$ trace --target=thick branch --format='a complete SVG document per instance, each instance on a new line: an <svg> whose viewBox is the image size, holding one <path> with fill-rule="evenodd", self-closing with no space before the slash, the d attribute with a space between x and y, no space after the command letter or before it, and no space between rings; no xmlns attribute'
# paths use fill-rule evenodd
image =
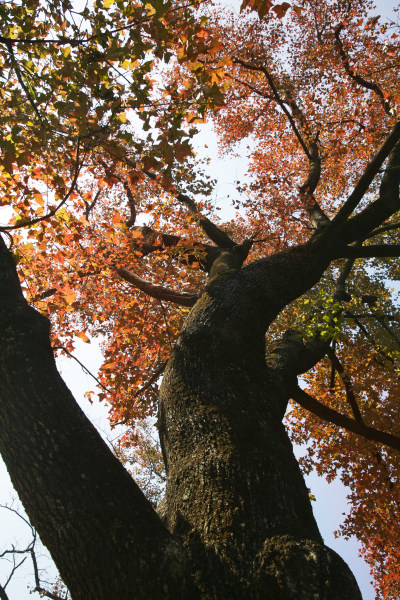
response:
<svg viewBox="0 0 400 600"><path fill-rule="evenodd" d="M361 422L352 419L326 406L315 399L298 386L291 394L292 398L305 409L320 418L333 424L343 428L364 438L370 441L383 444L400 452L400 439L396 436L368 426Z"/></svg>
<svg viewBox="0 0 400 600"><path fill-rule="evenodd" d="M123 268L119 268L115 270L119 276L134 286L148 295L155 298L172 302L187 307L192 307L196 302L199 294L191 292L182 292L170 289L160 285L153 284L141 278L128 269Z"/></svg>
<svg viewBox="0 0 400 600"><path fill-rule="evenodd" d="M3 586L0 585L0 600L9 600L9 598Z"/></svg>
<svg viewBox="0 0 400 600"><path fill-rule="evenodd" d="M287 330L278 344L274 347L272 352L267 357L267 364L275 370L284 371L290 371L295 376L299 375L306 372L312 368L324 357L328 350L329 346L329 342L318 339L308 343L304 343L300 334L293 330Z"/></svg>
<svg viewBox="0 0 400 600"><path fill-rule="evenodd" d="M377 175L384 162L392 151L400 139L400 121L398 121L391 132L378 150L375 155L367 166L350 196L332 221L336 222L345 221L352 213L358 205L364 196L376 175Z"/></svg>
<svg viewBox="0 0 400 600"><path fill-rule="evenodd" d="M10 475L31 522L48 548L74 600L118 600L131 597L133 589L136 599L167 598L173 600L190 597L187 559L183 550L164 527L150 504L77 405L57 371L49 339L49 325L47 320L27 304L23 297L13 258L0 237L0 449Z"/></svg>
<svg viewBox="0 0 400 600"><path fill-rule="evenodd" d="M315 199L314 194L320 179L321 173L321 160L317 138L314 137L304 114L294 99L290 90L286 87L285 93L293 114L297 119L305 133L308 150L309 170L305 181L301 186L299 191L303 198L306 210L310 218L312 225L317 229L329 223L330 221Z"/></svg>
<svg viewBox="0 0 400 600"><path fill-rule="evenodd" d="M318 184L321 173L321 161L318 146L316 142L313 142L310 149L309 170L307 177L305 181L300 188L300 193L303 198L304 205L313 226L317 229L329 223L330 220L321 208L315 198L313 194Z"/></svg>
<svg viewBox="0 0 400 600"><path fill-rule="evenodd" d="M379 245L356 246L347 246L339 250L339 257L346 257L351 259L362 258L389 257L400 257L400 244L394 244L390 245L386 244L377 244Z"/></svg>
<svg viewBox="0 0 400 600"><path fill-rule="evenodd" d="M333 295L334 299L340 302L348 302L351 298L351 297L346 290L346 281L354 265L355 258L349 258L345 263L341 271L336 283L335 290Z"/></svg>

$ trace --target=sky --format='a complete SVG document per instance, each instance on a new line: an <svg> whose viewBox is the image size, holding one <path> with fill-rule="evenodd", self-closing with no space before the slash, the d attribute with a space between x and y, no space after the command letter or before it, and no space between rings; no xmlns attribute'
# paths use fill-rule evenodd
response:
<svg viewBox="0 0 400 600"><path fill-rule="evenodd" d="M313 473L306 477L306 483L316 498L312 504L314 513L325 543L336 551L349 565L359 584L364 600L373 600L375 596L370 580L369 568L359 555L359 547L355 539L346 540L335 537L333 533L341 523L347 511L346 489L338 480L330 484ZM58 362L63 377L80 405L105 438L112 439L119 433L109 429L107 418L107 407L95 402L92 406L84 396L86 391L95 389L94 381L74 360L63 359ZM215 199L218 204L229 195L235 196L234 181L244 179L247 163L240 157L228 159L219 157L211 129L204 129L200 135L197 148L202 149L207 144L207 153L211 158L210 175L216 178ZM30 531L24 522L15 515L0 507L0 551L13 546L20 548L25 547L30 540ZM24 564L17 570L7 589L10 600L33 600L28 587L33 585L32 569L27 559ZM91 372L96 373L102 360L99 344L94 341L89 345L77 340L76 356ZM22 509L11 484L4 464L0 460L0 505L11 504L23 513ZM54 580L55 574L54 566L43 547L39 552L38 557L43 579ZM377 14L388 15L397 3L390 0L379 0L377 4ZM4 560L0 560L0 584L5 584L12 565ZM224 4L238 8L241 2L237 0L233 0ZM229 200L225 205L225 216L229 216ZM300 456L302 449L298 448L294 451Z"/></svg>

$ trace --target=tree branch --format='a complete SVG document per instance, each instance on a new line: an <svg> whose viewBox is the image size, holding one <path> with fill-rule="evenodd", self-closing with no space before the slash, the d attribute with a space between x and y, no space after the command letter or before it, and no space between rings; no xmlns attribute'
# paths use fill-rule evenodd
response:
<svg viewBox="0 0 400 600"><path fill-rule="evenodd" d="M374 338L366 328L359 320L359 316L347 310L344 314L350 318L353 319L356 324L365 337L371 344L377 353L381 355L383 359L388 361L393 364L394 362L393 358L389 356L381 350L379 346L376 342Z"/></svg>
<svg viewBox="0 0 400 600"><path fill-rule="evenodd" d="M299 333L294 330L287 330L278 343L273 349L271 353L267 355L266 361L269 366L276 370L282 371L290 371L295 377L306 372L315 366L325 355L329 347L329 342L318 339L305 343Z"/></svg>
<svg viewBox="0 0 400 600"><path fill-rule="evenodd" d="M390 257L400 257L400 244L394 244L390 245L386 244L377 244L379 245L355 246L347 246L339 250L338 256L352 259L361 258Z"/></svg>
<svg viewBox="0 0 400 600"><path fill-rule="evenodd" d="M100 380L94 375L91 372L86 366L63 346L54 346L53 349L54 351L58 350L62 350L64 352L71 358L77 362L85 373L87 374L95 380L97 385L99 386L108 393L111 394L110 390L100 382Z"/></svg>
<svg viewBox="0 0 400 600"><path fill-rule="evenodd" d="M393 223L395 224L391 224L384 226L383 226L373 231L368 235L366 239L368 239L376 236L385 232L395 230L400 228L400 223Z"/></svg>
<svg viewBox="0 0 400 600"><path fill-rule="evenodd" d="M116 271L120 277L148 295L155 298L172 302L176 304L188 307L192 307L196 302L199 297L197 293L189 292L182 292L170 289L160 285L153 284L143 279L127 269L123 268L117 268Z"/></svg>
<svg viewBox="0 0 400 600"><path fill-rule="evenodd" d="M85 217L87 221L89 221L89 217L91 212L94 208L100 196L102 190L98 190L94 198L91 203L89 203L85 200L84 199L85 209Z"/></svg>
<svg viewBox="0 0 400 600"><path fill-rule="evenodd" d="M351 298L351 297L346 290L346 281L354 265L355 258L349 258L345 263L341 272L337 280L333 297L336 300L340 302L348 302Z"/></svg>
<svg viewBox="0 0 400 600"><path fill-rule="evenodd" d="M49 321L28 305L23 296L13 258L0 235L0 371L7 374L0 385L0 450L18 493L30 519L50 552L72 597L86 595L88 599L107 600L115 595L115 577L118 582L119 596L128 597L134 589L139 597L181 600L190 596L191 588L188 558L179 542L173 539L133 480L110 450L76 403L57 371L49 339ZM93 561L94 548L103 548ZM74 527L64 527L67 518ZM113 533L104 537L104 530Z"/></svg>
<svg viewBox="0 0 400 600"><path fill-rule="evenodd" d="M364 422L356 400L352 386L350 378L347 372L332 348L329 346L327 353L328 357L331 362L333 367L339 375L345 387L346 395L349 404L353 413L355 420L359 422Z"/></svg>
<svg viewBox="0 0 400 600"><path fill-rule="evenodd" d="M314 196L314 192L319 182L321 174L321 159L317 140L318 136L314 137L304 114L293 97L291 90L287 87L283 90L293 114L297 119L301 126L305 134L307 143L308 151L309 168L307 177L304 183L301 185L299 190L304 202L305 208L310 218L312 225L317 229L329 223L329 219L319 205Z"/></svg>
<svg viewBox="0 0 400 600"><path fill-rule="evenodd" d="M313 195L319 181L321 172L321 162L317 139L313 136L304 114L296 102L291 91L287 85L283 90L285 99L283 100L276 86L272 76L264 66L258 65L253 65L237 58L232 62L239 64L245 68L262 72L265 76L272 91L274 99L286 116L291 126L293 131L309 161L309 169L307 177L299 190L304 202L305 209L308 214L313 225L317 229L329 223L329 219L320 207ZM296 124L296 118L305 135L305 140ZM290 106L291 112L288 110L287 105Z"/></svg>
<svg viewBox="0 0 400 600"><path fill-rule="evenodd" d="M346 72L349 76L351 78L363 87L374 92L379 98L383 108L386 113L391 117L391 110L389 102L385 98L384 94L380 87L375 83L371 83L355 72L350 66L348 58L344 50L343 44L340 38L340 34L344 27L342 23L337 26L334 33L337 47L338 47L342 62Z"/></svg>
<svg viewBox="0 0 400 600"><path fill-rule="evenodd" d="M169 359L168 357L154 372L148 381L136 392L134 396L134 401L138 398L154 384L161 376L165 369ZM114 423L115 426L120 425L124 425L128 424L131 419L129 416L125 418L120 420Z"/></svg>
<svg viewBox="0 0 400 600"><path fill-rule="evenodd" d="M31 105L38 119L42 125L44 124L43 119L28 87L25 83L15 56L12 44L9 39L4 43L6 43L11 59L11 61L19 82L27 97L29 102Z"/></svg>
<svg viewBox="0 0 400 600"><path fill-rule="evenodd" d="M194 200L182 193L177 193L176 196L177 200L186 206L198 224L211 241L213 241L218 247L230 249L236 246L236 243L221 229L206 217L202 216ZM157 179L157 175L151 171L146 170L142 171L151 179L155 182Z"/></svg>
<svg viewBox="0 0 400 600"><path fill-rule="evenodd" d="M10 600L3 586L0 583L0 600Z"/></svg>
<svg viewBox="0 0 400 600"><path fill-rule="evenodd" d="M191 265L194 263L199 263L200 268L209 273L215 260L220 255L221 250L215 246L199 242L193 243L193 250L184 246L184 239L178 235L158 232L147 226L135 226L132 231L141 233L141 239L136 237L133 242L133 246L139 250L144 256L155 251L176 248L176 250L171 256L183 265ZM195 254L197 249L200 254ZM161 241L157 244L157 238ZM180 242L183 246L179 247Z"/></svg>
<svg viewBox="0 0 400 600"><path fill-rule="evenodd" d="M399 120L367 166L351 194L334 218L332 222L344 222L352 213L358 205L364 196L373 180L378 173L384 162L395 147L400 138L400 122Z"/></svg>
<svg viewBox="0 0 400 600"><path fill-rule="evenodd" d="M291 392L291 397L306 410L318 417L333 424L343 428L370 441L380 443L396 450L400 452L400 438L391 434L368 426L361 422L356 421L332 409L321 403L299 387Z"/></svg>
<svg viewBox="0 0 400 600"><path fill-rule="evenodd" d="M273 96L279 106L286 116L291 126L294 133L307 157L310 159L310 155L309 150L298 129L294 119L290 112L287 108L285 103L282 99L276 87L272 77L268 70L262 65L254 65L243 60L238 58L233 61L234 64L239 64L245 68L250 70L262 72L264 74L273 93Z"/></svg>

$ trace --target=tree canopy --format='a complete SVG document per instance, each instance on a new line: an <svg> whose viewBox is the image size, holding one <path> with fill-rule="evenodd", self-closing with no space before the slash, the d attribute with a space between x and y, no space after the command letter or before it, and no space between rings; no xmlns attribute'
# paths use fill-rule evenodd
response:
<svg viewBox="0 0 400 600"><path fill-rule="evenodd" d="M340 533L357 536L373 572L378 597L396 599L400 594L399 539L395 534L400 519L399 454L400 315L398 298L400 126L399 23L380 18L369 0L299 0L294 3L245 0L239 14L208 0L169 1L96 0L92 3L52 0L28 0L2 4L0 46L0 106L2 162L0 166L0 230L14 256L27 302L51 320L51 337L54 353L73 353L75 339L100 338L105 358L99 373L100 399L111 403L110 422L126 424L123 453L144 445L137 421L156 414L159 381L188 312L200 296L209 275L217 277L221 256L234 250L240 264L249 265L331 231L342 239L322 274L278 310L266 338L267 361L279 355L284 340L293 350L318 341L325 349L298 370L303 383L293 388L286 420L293 441L308 447L301 465L305 473L315 468L330 480L340 477L350 490L350 509ZM238 181L232 203L235 216L226 220L215 201L206 163L193 150L197 130L204 123L211 123L223 154L246 153L250 172L245 181Z"/></svg>

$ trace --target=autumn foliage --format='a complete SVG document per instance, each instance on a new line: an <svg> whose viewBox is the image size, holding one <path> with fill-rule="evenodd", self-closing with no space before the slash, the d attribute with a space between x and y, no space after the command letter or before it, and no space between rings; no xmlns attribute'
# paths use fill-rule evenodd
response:
<svg viewBox="0 0 400 600"><path fill-rule="evenodd" d="M306 240L318 225L334 217L384 140L396 125L400 108L398 23L378 18L369 0L300 0L294 4L245 1L239 14L208 2L134 2L127 0L97 0L83 9L72 2L31 0L2 6L0 110L2 162L0 166L0 229L9 239L29 303L51 318L54 352L73 353L75 338L100 340L105 358L98 377L102 385L98 398L111 404L111 422L126 424L125 449L141 440L134 423L156 413L159 378L184 318L206 280L206 263L213 250L205 232L212 221L238 241L251 240L250 261ZM400 314L396 281L399 277L397 258L349 259L335 261L318 284L281 313L267 339L270 349L286 330L296 330L303 338L331 340L329 354L303 377L306 391L323 404L367 426L399 436ZM302 465L306 472L314 468L331 480L339 476L349 488L350 509L339 534L357 536L373 572L378 597L395 600L400 594L398 523L400 519L399 450L359 436L292 403L287 419L294 442L309 444ZM247 179L238 183L227 222L213 198L213 183L192 147L196 132L205 123L215 132L222 154L245 154L250 166ZM396 213L363 244L396 244L400 223ZM358 211L377 198L380 174L362 198Z"/></svg>

